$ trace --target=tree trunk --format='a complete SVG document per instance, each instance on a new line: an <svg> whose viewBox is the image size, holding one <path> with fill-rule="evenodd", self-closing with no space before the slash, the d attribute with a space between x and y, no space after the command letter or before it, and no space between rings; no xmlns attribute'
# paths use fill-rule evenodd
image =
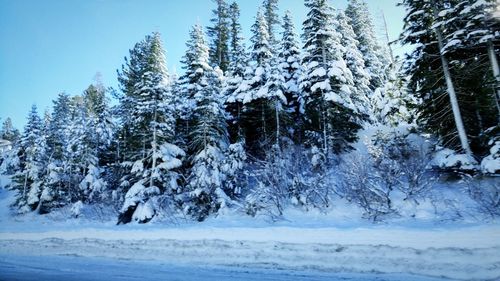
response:
<svg viewBox="0 0 500 281"><path fill-rule="evenodd" d="M495 88L495 102L497 107L499 123L500 123L500 69L498 61L492 41L490 40L488 43L488 52L491 63L494 76L496 81Z"/></svg>
<svg viewBox="0 0 500 281"><path fill-rule="evenodd" d="M280 101L276 100L275 108L276 122L276 144L279 149L280 144L279 142L280 132L280 122L279 111L279 102Z"/></svg>
<svg viewBox="0 0 500 281"><path fill-rule="evenodd" d="M157 139L157 123L156 125L157 119L157 111L155 107L154 114L154 119L153 132L152 151L152 166L150 178L150 182L149 186L152 187L153 187L154 181L154 177L156 165L156 156L157 142L156 137Z"/></svg>
<svg viewBox="0 0 500 281"><path fill-rule="evenodd" d="M445 55L442 51L444 46L442 33L439 27L436 27L434 30L436 34L438 40L440 56L442 64L444 74L447 86L447 90L452 108L453 113L456 126L463 151L468 155L472 157L472 152L470 148L468 139L461 114L457 97L455 89L449 68L448 60ZM434 13L437 19L437 10L434 10Z"/></svg>

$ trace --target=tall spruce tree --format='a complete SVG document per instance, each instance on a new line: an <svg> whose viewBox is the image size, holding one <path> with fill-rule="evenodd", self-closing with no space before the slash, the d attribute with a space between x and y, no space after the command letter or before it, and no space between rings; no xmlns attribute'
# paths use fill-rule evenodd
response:
<svg viewBox="0 0 500 281"><path fill-rule="evenodd" d="M224 73L228 70L230 62L229 37L230 29L230 20L229 7L226 0L213 0L217 6L212 12L213 14L211 21L212 26L207 28L207 34L211 41L210 44L209 61L211 66L218 66Z"/></svg>
<svg viewBox="0 0 500 281"><path fill-rule="evenodd" d="M128 97L127 102L134 121L132 125L128 139L136 145L124 165L130 167L130 173L123 178L122 185L126 191L118 223L126 223L132 220L142 223L149 221L157 214L162 197L172 197L181 191L177 185L178 175L174 170L182 165L180 157L184 155L183 151L173 144L175 133L175 125L173 96L169 88L169 82L165 56L159 32L145 37L144 43L139 45L143 48L137 51L142 54L143 61L137 63L144 68L138 71L142 74L134 86L132 92L125 93Z"/></svg>
<svg viewBox="0 0 500 281"><path fill-rule="evenodd" d="M278 63L283 79L283 93L286 98L286 110L290 115L290 121L294 124L285 130L293 129L292 136L296 142L300 142L302 138L301 133L303 129L302 115L303 111L303 98L299 89L299 83L302 73L301 52L291 13L286 10L282 23L282 27L283 31L278 58Z"/></svg>
<svg viewBox="0 0 500 281"><path fill-rule="evenodd" d="M225 102L226 106L226 110L229 114L229 120L228 128L231 141L240 141L244 139L242 128L241 120L242 102L234 100L234 94L244 79L247 68L247 56L239 18L240 18L240 10L237 3L233 2L230 6L229 12L230 18L230 51L231 59L227 76L226 82L223 89Z"/></svg>
<svg viewBox="0 0 500 281"><path fill-rule="evenodd" d="M308 13L303 25L304 54L303 56L304 74L301 80L300 87L304 94L305 101L307 140L310 146L322 147L323 155L328 156L330 152L339 152L349 148L351 143L357 139L356 134L360 127L355 106L350 98L350 89L353 84L352 76L342 56L343 48L340 43L341 35L332 28L338 25L333 15L333 8L329 5L327 0L309 0L304 3L308 9Z"/></svg>
<svg viewBox="0 0 500 281"><path fill-rule="evenodd" d="M13 126L12 121L10 117L9 117L2 123L2 127L0 133L0 139L2 139L7 140L12 142L16 141L19 136L19 131Z"/></svg>
<svg viewBox="0 0 500 281"><path fill-rule="evenodd" d="M373 92L377 88L383 86L385 81L385 68L390 64L384 56L384 51L378 42L376 38L375 30L367 4L364 0L349 0L349 2L345 12L356 35L356 38L359 43L359 48L363 56L367 70L368 69L370 77L370 86Z"/></svg>
<svg viewBox="0 0 500 281"><path fill-rule="evenodd" d="M341 43L345 50L343 57L346 62L348 69L352 72L354 85L353 83L351 90L351 97L355 103L360 113L364 114L365 116L370 114L372 110L370 103L370 98L373 93L370 88L370 74L366 69L366 64L360 49L360 44L356 37L357 37L351 24L349 19L343 11L339 11L337 15L337 24L338 22L337 30L342 36Z"/></svg>
<svg viewBox="0 0 500 281"><path fill-rule="evenodd" d="M43 179L46 163L45 138L43 130L43 125L37 111L37 107L33 105L31 110L28 115L27 122L18 147L18 152L20 163L20 170L13 177L14 182L13 187L17 191L15 205L20 213L25 213L31 211L36 210L39 204L41 193L43 189Z"/></svg>
<svg viewBox="0 0 500 281"><path fill-rule="evenodd" d="M273 48L277 47L279 41L278 40L276 34L276 27L279 26L280 22L280 18L278 12L278 0L264 0L262 4L263 11L265 19L267 23L267 32L269 35L269 42Z"/></svg>
<svg viewBox="0 0 500 281"><path fill-rule="evenodd" d="M234 193L227 181L230 174L224 167L226 160L226 152L229 144L226 120L226 114L224 110L224 100L222 94L222 74L219 69L214 70L208 66L208 48L201 30L201 26L196 25L191 32L187 51L183 61L185 70L192 72L195 76L190 75L185 77L183 86L185 94L189 95L193 107L189 117L191 125L189 132L189 149L191 157L191 166L187 180L188 200L185 209L197 220L203 220L209 215L217 211L231 199L227 196Z"/></svg>
<svg viewBox="0 0 500 281"><path fill-rule="evenodd" d="M409 87L423 102L418 106L419 122L425 128L439 136L442 145L458 150L471 155L471 149L474 154L480 155L487 152L485 133L490 128L498 123L495 104L491 87L484 87L489 84L487 80L493 81L486 52L481 55L474 48L459 48L453 35L463 29L463 22L461 18L461 11L456 9L464 1L452 0L420 1L405 0L402 4L407 8L407 15L405 19L405 29L401 37L403 43L417 46L415 50L408 58L405 66L406 74L410 75Z"/></svg>
<svg viewBox="0 0 500 281"><path fill-rule="evenodd" d="M269 102L269 97L267 85L271 72L271 61L273 57L269 37L266 19L263 14L262 10L258 10L256 20L252 28L253 35L251 39L252 43L250 59L251 63L242 82L231 98L231 102L238 102L242 104L241 117L241 127L245 136L246 144L251 153L257 154L262 151L261 148L270 144L270 135L274 135L271 123L269 119L274 112L273 108Z"/></svg>

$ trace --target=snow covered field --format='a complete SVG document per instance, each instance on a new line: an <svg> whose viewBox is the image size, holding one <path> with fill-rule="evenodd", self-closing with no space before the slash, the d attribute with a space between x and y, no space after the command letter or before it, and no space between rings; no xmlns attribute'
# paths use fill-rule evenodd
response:
<svg viewBox="0 0 500 281"><path fill-rule="evenodd" d="M490 280L498 280L500 276L500 227L494 223L469 225L465 224L449 225L405 225L339 224L310 215L310 222L305 218L279 223L268 223L257 219L233 218L232 223L227 217L196 224L161 224L114 226L114 222L87 222L76 219L65 221L51 221L46 217L35 216L13 217L9 215L8 206L12 199L11 192L0 190L0 280L201 280L267 280Z"/></svg>
<svg viewBox="0 0 500 281"><path fill-rule="evenodd" d="M245 269L263 271L272 280L333 280L323 276L339 274L364 274L369 281L371 277L381 280L399 280L390 276L395 274L413 276L414 280L429 280L422 277L446 278L460 280L497 280L500 276L500 228L492 226L452 230L364 229L343 229L327 228L307 229L280 227L254 228L168 228L144 231L138 230L114 230L82 229L71 231L33 232L20 233L0 232L0 253L3 264L2 277L7 278L7 274L23 273L20 268L40 267L51 272L50 268L60 264L48 261L69 258L67 267L78 268L77 264L94 267L100 264L95 258L103 258L116 267L127 267L117 261L139 261L155 269L152 274L160 274L162 268L159 264L168 264L167 271L176 271L178 267L209 267L228 267L239 270ZM305 271L319 279L280 279L269 270L295 275ZM168 280L187 280L181 277ZM228 274L228 270L221 270L222 274ZM391 274L387 278L378 274ZM115 279L120 280L133 280L133 274L129 279ZM241 275L244 280L254 280ZM111 267L106 274L113 274ZM217 280L215 273L212 280Z"/></svg>

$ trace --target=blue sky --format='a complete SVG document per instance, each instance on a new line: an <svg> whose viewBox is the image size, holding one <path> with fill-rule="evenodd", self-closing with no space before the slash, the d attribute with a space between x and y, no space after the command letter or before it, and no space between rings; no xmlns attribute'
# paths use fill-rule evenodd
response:
<svg viewBox="0 0 500 281"><path fill-rule="evenodd" d="M121 65L130 48L147 34L157 30L162 34L170 70L181 70L180 60L185 50L185 45L190 27L197 22L207 25L211 16L212 1L207 0L38 0L0 0L0 117L2 122L7 117L11 117L16 127L20 129L24 126L26 116L32 104L37 104L40 114L52 106L52 101L61 91L72 95L79 94L92 82L96 72L101 73L102 79L106 86L117 87L116 71ZM395 6L398 0L367 0L378 27L382 11L386 14L391 40L396 39L402 29L403 8ZM242 11L241 20L246 38L250 38L250 28L261 0L237 0ZM280 14L289 9L295 17L297 31L301 32L301 25L306 13L302 0L280 0ZM332 0L333 6L339 9L345 8L347 0ZM398 47L395 52L400 54L405 50Z"/></svg>

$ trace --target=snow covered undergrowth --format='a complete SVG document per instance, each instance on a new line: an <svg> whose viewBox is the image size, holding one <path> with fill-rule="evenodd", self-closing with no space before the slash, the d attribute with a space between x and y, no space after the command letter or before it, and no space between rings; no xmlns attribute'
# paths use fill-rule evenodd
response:
<svg viewBox="0 0 500 281"><path fill-rule="evenodd" d="M8 211L8 202L12 200L11 193L3 189L0 193L0 202L2 213L0 217L0 255L6 258L28 256L33 257L31 263L39 263L46 258L76 256L93 259L98 257L119 260L141 261L147 263L163 263L181 266L227 266L240 269L283 270L290 272L307 270L320 274L397 274L466 280L493 280L500 277L500 227L492 221L488 224L459 222L447 223L408 221L400 223L384 223L374 224L360 218L361 210L349 214L347 208L339 208L335 215L310 212L288 211L286 217L290 219L277 222L230 213L199 223L180 221L176 224L151 223L144 225L134 223L115 227L115 221L100 222L77 219L55 221L53 217L29 214L21 217L12 217Z"/></svg>

